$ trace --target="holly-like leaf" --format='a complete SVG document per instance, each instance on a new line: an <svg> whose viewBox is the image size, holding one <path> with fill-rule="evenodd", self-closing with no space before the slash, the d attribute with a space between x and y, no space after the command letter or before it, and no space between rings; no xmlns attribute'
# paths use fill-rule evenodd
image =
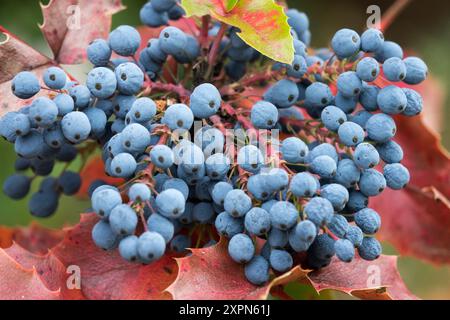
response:
<svg viewBox="0 0 450 320"><path fill-rule="evenodd" d="M81 198L85 198L88 197L88 190L92 182L96 180L102 180L108 184L113 185L118 185L122 183L124 179L114 178L106 175L104 169L104 163L100 157L95 157L91 159L88 162L80 173L82 180L82 184L77 196Z"/></svg>
<svg viewBox="0 0 450 320"><path fill-rule="evenodd" d="M374 261L366 261L357 256L351 263L341 262L335 257L330 265L324 268L309 274L307 280L319 292L326 289L335 290L363 299L380 300L404 300L417 299L417 297L410 293L403 281L397 269L397 257L383 255Z"/></svg>
<svg viewBox="0 0 450 320"><path fill-rule="evenodd" d="M16 74L22 71L30 71L36 74L39 79L41 79L45 69L53 64L52 60L34 49L16 36L1 26L0 27L0 32L4 34L6 37L5 41L0 42L0 95L1 99L0 104L0 117L6 113L11 111L15 111L30 103L32 99L22 100L13 95L11 89L11 81ZM47 92L41 91L40 94L46 94Z"/></svg>
<svg viewBox="0 0 450 320"><path fill-rule="evenodd" d="M101 0L97 1L83 0L52 0L46 5L41 4L44 21L40 28L50 47L54 55L56 61L63 64L77 64L86 61L86 47L94 40L98 38L107 38L112 22L112 15L124 9L121 0Z"/></svg>
<svg viewBox="0 0 450 320"><path fill-rule="evenodd" d="M195 300L210 299L214 300L257 299L266 299L273 287L303 278L309 272L298 267L287 273L273 280L267 285L259 287L252 284L245 279L243 266L236 263L230 258L227 249L227 241L223 237L218 244L212 247L197 249L191 249L193 255L176 259L178 264L179 270L178 277L171 286L167 289L175 300Z"/></svg>
<svg viewBox="0 0 450 320"><path fill-rule="evenodd" d="M225 3L225 8L226 12L228 12L232 10L237 4L240 1L238 0L226 0Z"/></svg>
<svg viewBox="0 0 450 320"><path fill-rule="evenodd" d="M0 249L0 299L5 300L55 300L59 298L59 291L55 291L48 289L39 276L34 268L26 269L9 256L3 249Z"/></svg>
<svg viewBox="0 0 450 320"><path fill-rule="evenodd" d="M164 291L176 277L177 271L177 265L171 255L167 254L161 259L151 265L146 265L129 263L119 256L118 250L104 251L96 247L91 238L91 232L94 225L98 220L95 214L82 214L80 223L76 226L66 230L65 238L58 246L51 250L52 254L66 266L74 265L79 267L81 271L81 289L84 296L89 299L169 299L170 295Z"/></svg>
<svg viewBox="0 0 450 320"><path fill-rule="evenodd" d="M381 195L370 200L370 206L379 212L382 217L382 227L380 231L381 238L392 243L401 254L413 256L438 264L446 264L450 262L450 159L449 153L441 145L439 136L424 120L427 113L436 113L436 102L443 102L435 99L440 95L435 91L437 87L433 79L429 79L421 85L413 88L419 91L424 99L424 114L414 118L400 116L396 118L398 130L395 140L403 147L405 157L402 163L409 169L411 176L411 182L406 188L400 191L387 190Z"/></svg>
<svg viewBox="0 0 450 320"><path fill-rule="evenodd" d="M188 16L196 15L201 16L209 14L218 20L229 25L239 28L241 32L237 34L249 45L268 57L276 61L291 64L294 56L293 40L285 13L280 5L276 4L274 0L240 0L234 3L236 1L214 0L183 0L182 4Z"/></svg>

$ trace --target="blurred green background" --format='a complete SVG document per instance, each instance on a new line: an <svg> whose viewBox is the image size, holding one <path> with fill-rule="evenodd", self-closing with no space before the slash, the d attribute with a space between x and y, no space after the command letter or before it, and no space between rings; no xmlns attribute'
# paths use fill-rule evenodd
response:
<svg viewBox="0 0 450 320"><path fill-rule="evenodd" d="M450 49L450 2L438 0L414 0L397 19L386 34L387 38L397 42L405 48L412 50L426 61L433 75L440 81L447 92L445 114L441 116L443 124L441 131L444 145L450 149L450 100L448 96L450 84L450 60L448 56ZM348 27L363 31L367 17L366 9L369 5L378 4L384 12L393 1L342 0L338 1L301 1L288 1L291 7L296 7L308 14L310 18L313 37L313 47L326 47L335 31L343 27ZM11 31L44 53L51 54L37 25L43 21L38 0L24 0L18 1L0 1L0 24ZM421 298L438 299L450 299L450 267L436 267L411 258L401 257L399 261L400 271L409 288ZM0 193L0 225L16 226L29 224L32 220L27 211L27 201L13 202ZM52 219L39 220L41 224L52 227L76 223L79 218L78 214L90 206L86 201L76 201L67 197L62 199L59 210ZM128 8L113 17L113 27L122 24L139 25L139 10L146 0L122 0ZM14 155L12 146L2 141L0 143L0 185L13 171ZM294 287L288 289L296 297L316 296L310 289ZM73 74L81 76L88 69L70 66L66 69ZM395 249L388 244L384 244L385 253L395 254ZM328 292L322 297L329 297ZM58 168L54 172L58 172L62 169Z"/></svg>

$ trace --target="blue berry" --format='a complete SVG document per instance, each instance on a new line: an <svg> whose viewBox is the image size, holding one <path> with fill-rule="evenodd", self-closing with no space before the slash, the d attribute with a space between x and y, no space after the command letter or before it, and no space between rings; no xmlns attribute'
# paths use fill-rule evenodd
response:
<svg viewBox="0 0 450 320"><path fill-rule="evenodd" d="M289 9L285 12L288 18L288 22L289 24L295 32L295 33L299 35L310 29L309 28L310 23L308 17L305 13L301 12L296 9Z"/></svg>
<svg viewBox="0 0 450 320"><path fill-rule="evenodd" d="M405 94L401 88L394 86L389 86L382 89L379 93L377 98L377 102L380 108L384 113L389 114L395 114L402 113L405 109L407 105L407 99Z"/></svg>
<svg viewBox="0 0 450 320"><path fill-rule="evenodd" d="M194 116L192 112L189 107L183 104L173 104L167 108L162 119L162 123L166 124L169 128L173 130L180 129L186 129L186 130L190 129L192 125L194 120Z"/></svg>
<svg viewBox="0 0 450 320"><path fill-rule="evenodd" d="M285 201L279 201L273 205L270 210L270 215L271 225L275 228L282 230L288 230L296 224L299 214L296 208L292 203Z"/></svg>
<svg viewBox="0 0 450 320"><path fill-rule="evenodd" d="M350 226L347 221L347 219L343 216L339 214L334 214L333 217L328 225L329 230L336 236L340 238L344 238L348 231Z"/></svg>
<svg viewBox="0 0 450 320"><path fill-rule="evenodd" d="M271 251L270 258L270 264L273 269L279 272L285 272L291 269L293 265L293 259L290 253L286 251L282 250L275 249Z"/></svg>
<svg viewBox="0 0 450 320"><path fill-rule="evenodd" d="M147 221L148 229L150 231L159 233L164 239L167 245L172 239L174 235L174 225L171 221L164 217L156 213L151 215Z"/></svg>
<svg viewBox="0 0 450 320"><path fill-rule="evenodd" d="M401 47L396 43L391 41L385 41L381 47L375 53L375 59L382 63L388 59L393 57L397 57L398 58L403 59L403 51Z"/></svg>
<svg viewBox="0 0 450 320"><path fill-rule="evenodd" d="M358 248L358 252L362 259L370 261L377 259L381 254L382 249L380 243L375 238L369 237L364 237L362 243Z"/></svg>
<svg viewBox="0 0 450 320"><path fill-rule="evenodd" d="M139 47L141 42L141 38L139 33L134 27L123 25L118 27L109 34L108 42L112 50L118 54L122 56L133 56L137 51Z"/></svg>
<svg viewBox="0 0 450 320"><path fill-rule="evenodd" d="M314 223L308 220L304 220L299 223L290 231L289 236L289 243L292 248L297 252L303 252L308 250L308 249L315 239L317 234L317 229Z"/></svg>
<svg viewBox="0 0 450 320"><path fill-rule="evenodd" d="M303 56L295 54L294 57L292 64L288 65L287 71L287 75L294 78L301 79L306 73L308 69L308 67L305 59Z"/></svg>
<svg viewBox="0 0 450 320"><path fill-rule="evenodd" d="M403 156L404 154L402 149L400 145L394 141L393 140L389 140L389 141L382 143L376 145L376 148L381 158L384 162L388 164L401 162L403 160Z"/></svg>
<svg viewBox="0 0 450 320"><path fill-rule="evenodd" d="M343 94L340 92L338 92L335 98L334 103L337 107L343 111L344 113L349 114L353 112L356 109L358 101L358 96L348 97Z"/></svg>
<svg viewBox="0 0 450 320"><path fill-rule="evenodd" d="M28 115L32 123L38 126L43 128L47 128L51 126L57 119L58 113L58 109L56 105L53 101L48 98L44 97L39 97L33 101L29 109L29 113Z"/></svg>
<svg viewBox="0 0 450 320"><path fill-rule="evenodd" d="M195 117L200 118L207 118L213 115L217 112L221 105L221 96L219 92L215 86L209 83L203 83L195 88L190 97L190 107Z"/></svg>
<svg viewBox="0 0 450 320"><path fill-rule="evenodd" d="M384 170L384 178L385 176L387 186L392 189L396 190L400 190L404 188L408 184L410 180L410 175L408 169L398 162L393 164L389 164L385 165Z"/></svg>
<svg viewBox="0 0 450 320"><path fill-rule="evenodd" d="M335 180L347 188L354 187L360 179L360 171L353 160L349 159L343 159L338 162Z"/></svg>
<svg viewBox="0 0 450 320"><path fill-rule="evenodd" d="M113 71L107 68L103 67L98 67L93 69L89 72L87 77L86 84L89 89L94 96L101 99L105 99L111 97L115 92L117 88L117 83L116 76Z"/></svg>
<svg viewBox="0 0 450 320"><path fill-rule="evenodd" d="M284 248L288 243L289 239L289 235L287 231L285 231L278 229L274 228L273 227L268 234L267 241L270 245L271 247L276 248Z"/></svg>
<svg viewBox="0 0 450 320"><path fill-rule="evenodd" d="M230 162L229 158L225 155L221 153L217 153L215 154L210 156L206 159L205 164L206 171L207 175L212 179L210 180L220 180L224 178L228 172L230 167Z"/></svg>
<svg viewBox="0 0 450 320"><path fill-rule="evenodd" d="M215 220L213 220L215 213L214 209L211 203L207 202L200 202L194 206L192 214L193 220L201 224L205 224L209 223Z"/></svg>
<svg viewBox="0 0 450 320"><path fill-rule="evenodd" d="M233 186L230 184L226 182L221 181L214 185L213 190L212 188L211 196L215 204L222 206L224 205L225 198L228 193L232 190L233 190Z"/></svg>
<svg viewBox="0 0 450 320"><path fill-rule="evenodd" d="M122 258L128 261L133 262L137 261L138 257L137 247L138 243L138 237L133 235L131 235L121 240L119 244L119 252Z"/></svg>
<svg viewBox="0 0 450 320"><path fill-rule="evenodd" d="M362 192L354 190L349 191L349 201L348 201L346 209L353 213L363 209L367 207L369 203L368 199L369 198L362 193Z"/></svg>
<svg viewBox="0 0 450 320"><path fill-rule="evenodd" d="M224 208L231 216L236 217L243 217L252 207L252 202L249 196L242 190L238 189L235 189L228 192L225 197L224 202Z"/></svg>
<svg viewBox="0 0 450 320"><path fill-rule="evenodd" d="M402 59L401 59L397 57L392 57L383 62L383 67L384 75L389 81L396 82L404 80L406 78L407 72L406 66Z"/></svg>
<svg viewBox="0 0 450 320"><path fill-rule="evenodd" d="M334 184L329 184L325 185L322 187L320 192L321 196L322 197L326 199L332 204L335 211L339 211L343 210L347 203L349 199L349 194L346 188L342 185L333 183Z"/></svg>
<svg viewBox="0 0 450 320"><path fill-rule="evenodd" d="M381 219L377 212L369 208L366 208L359 211L355 214L355 219L356 225L360 228L363 233L371 235L377 233L381 225Z"/></svg>
<svg viewBox="0 0 450 320"><path fill-rule="evenodd" d="M32 215L36 217L43 218L49 217L55 213L58 207L59 199L59 194L52 190L53 191L40 191L32 195L32 196L29 202L29 210Z"/></svg>
<svg viewBox="0 0 450 320"><path fill-rule="evenodd" d="M304 163L309 151L307 145L303 141L296 137L290 137L283 140L282 144L281 149L282 158L288 162L293 163Z"/></svg>
<svg viewBox="0 0 450 320"><path fill-rule="evenodd" d="M134 124L127 125L123 130L120 135L121 140L123 148L129 152L144 152L151 142L150 138L150 134L148 130L143 126L137 123L132 123Z"/></svg>
<svg viewBox="0 0 450 320"><path fill-rule="evenodd" d="M107 66L110 60L112 53L112 51L107 41L103 39L95 39L87 48L87 56L90 62L95 66Z"/></svg>
<svg viewBox="0 0 450 320"><path fill-rule="evenodd" d="M362 88L362 82L360 78L358 77L357 73L352 71L349 71L344 73L340 74L337 80L337 86L340 93L347 97L354 97L358 96L361 92Z"/></svg>
<svg viewBox="0 0 450 320"><path fill-rule="evenodd" d="M15 163L14 167L16 171L25 171L30 168L30 160L22 158L17 158L15 162Z"/></svg>
<svg viewBox="0 0 450 320"><path fill-rule="evenodd" d="M347 121L340 126L338 130L338 134L341 142L347 146L355 146L359 144L364 141L365 135L364 129L359 125L353 122L349 121Z"/></svg>
<svg viewBox="0 0 450 320"><path fill-rule="evenodd" d="M49 88L58 90L64 88L66 84L67 75L66 74L61 68L55 67L49 67L44 73L43 78L44 82Z"/></svg>
<svg viewBox="0 0 450 320"><path fill-rule="evenodd" d="M65 138L73 143L79 143L87 139L91 131L91 127L88 116L81 112L75 111L71 112L64 116L61 122L61 127Z"/></svg>
<svg viewBox="0 0 450 320"><path fill-rule="evenodd" d="M360 61L358 62L356 71L359 78L364 81L368 82L372 82L376 80L379 74L380 70L378 61L371 57L365 57Z"/></svg>
<svg viewBox="0 0 450 320"><path fill-rule="evenodd" d="M318 184L316 179L311 174L304 172L299 173L292 177L290 184L289 189L295 196L300 197L311 197L315 195L318 190Z"/></svg>
<svg viewBox="0 0 450 320"><path fill-rule="evenodd" d="M179 218L178 216L178 221L182 223L183 225L187 225L191 224L193 220L192 215L194 204L190 202L187 202L185 205L185 209L183 213Z"/></svg>
<svg viewBox="0 0 450 320"><path fill-rule="evenodd" d="M121 204L113 208L109 216L109 220L111 229L117 234L121 236L134 234L138 221L137 214L131 207L125 204Z"/></svg>
<svg viewBox="0 0 450 320"><path fill-rule="evenodd" d="M145 97L138 99L134 101L130 110L127 115L127 118L129 115L131 121L139 123L145 123L153 119L157 112L157 108L155 103L152 99Z"/></svg>
<svg viewBox="0 0 450 320"><path fill-rule="evenodd" d="M330 157L326 155L322 155L315 158L314 159L311 163L311 167L310 167L312 171L313 172L324 178L333 178L336 174L337 166L335 161Z"/></svg>
<svg viewBox="0 0 450 320"><path fill-rule="evenodd" d="M15 200L19 200L24 198L28 194L30 190L31 180L29 177L22 175L16 174L11 176L6 179L3 185L3 192L10 198Z"/></svg>
<svg viewBox="0 0 450 320"><path fill-rule="evenodd" d="M67 94L63 93L62 94L58 94L53 100L56 105L58 109L58 114L59 116L63 116L74 110L75 104L71 96Z"/></svg>
<svg viewBox="0 0 450 320"><path fill-rule="evenodd" d="M364 84L363 83L363 87L361 93L359 97L359 101L365 110L371 112L378 110L378 108L377 97L380 90L378 87L370 85Z"/></svg>
<svg viewBox="0 0 450 320"><path fill-rule="evenodd" d="M108 222L103 220L99 220L94 226L92 230L92 238L96 246L101 248L105 250L109 250L113 249L118 246L120 239L117 234L113 232Z"/></svg>
<svg viewBox="0 0 450 320"><path fill-rule="evenodd" d="M370 197L379 195L383 192L386 187L386 181L384 177L381 173L374 169L368 169L363 171L360 180L359 185L361 192L365 195Z"/></svg>
<svg viewBox="0 0 450 320"><path fill-rule="evenodd" d="M182 7L178 4L171 7L168 12L168 17L169 15L170 20L174 20L174 21L178 20L186 14L186 13Z"/></svg>
<svg viewBox="0 0 450 320"><path fill-rule="evenodd" d="M60 176L58 179L58 185L64 194L69 196L74 195L80 190L82 181L81 176L77 173L70 171L64 171Z"/></svg>
<svg viewBox="0 0 450 320"><path fill-rule="evenodd" d="M349 117L349 121L353 122L359 125L363 128L365 128L367 122L370 118L372 115L371 113L365 110L361 110L359 111L353 115L350 115Z"/></svg>
<svg viewBox="0 0 450 320"><path fill-rule="evenodd" d="M150 156L152 161L155 165L156 166L163 169L167 169L171 167L173 165L174 161L174 155L171 149L165 145L155 145L150 152Z"/></svg>
<svg viewBox="0 0 450 320"><path fill-rule="evenodd" d="M126 62L128 63L123 63L116 67L115 71L115 75L117 80L117 87L120 93L127 95L132 95L138 93L143 85L144 81L144 75L142 71L136 64L131 62Z"/></svg>
<svg viewBox="0 0 450 320"><path fill-rule="evenodd" d="M169 27L164 28L161 32L159 37L161 49L167 54L176 55L183 51L187 44L187 37L185 33L179 29L170 25Z"/></svg>
<svg viewBox="0 0 450 320"><path fill-rule="evenodd" d="M388 115L382 113L373 115L367 122L366 127L367 132L369 138L377 142L386 142L395 136L397 128L395 123L393 119Z"/></svg>
<svg viewBox="0 0 450 320"><path fill-rule="evenodd" d="M266 233L270 230L271 226L271 217L269 213L265 210L261 208L253 207L245 216L245 227L248 232L255 235L260 236Z"/></svg>
<svg viewBox="0 0 450 320"><path fill-rule="evenodd" d="M245 234L241 233L233 236L230 240L228 246L228 252L234 261L243 264L249 262L253 257L255 253L255 248L253 243L250 237Z"/></svg>
<svg viewBox="0 0 450 320"><path fill-rule="evenodd" d="M11 115L8 120L3 123L2 124L2 125L7 132L6 132L5 136L24 136L28 134L30 132L32 124L28 116L22 113L11 113Z"/></svg>
<svg viewBox="0 0 450 320"><path fill-rule="evenodd" d="M79 85L72 87L69 89L69 93L73 100L76 108L82 109L86 108L89 104L91 97L91 92L87 86L82 85Z"/></svg>
<svg viewBox="0 0 450 320"><path fill-rule="evenodd" d="M127 153L120 153L114 157L111 162L111 166L112 174L117 177L127 178L132 176L135 172L137 167L137 164L135 158L131 155Z"/></svg>
<svg viewBox="0 0 450 320"><path fill-rule="evenodd" d="M404 61L404 62L406 66L406 76L404 80L405 83L413 85L419 84L425 80L428 74L428 68L426 64L420 58L414 57L407 57Z"/></svg>
<svg viewBox="0 0 450 320"><path fill-rule="evenodd" d="M153 7L152 2L148 2L141 8L140 13L140 19L142 23L150 27L159 27L168 23L169 19L168 13L166 12L157 12Z"/></svg>
<svg viewBox="0 0 450 320"><path fill-rule="evenodd" d="M354 246L352 242L346 239L339 239L335 242L334 246L335 252L338 259L344 262L351 262L353 259L355 254L355 250Z"/></svg>
<svg viewBox="0 0 450 320"><path fill-rule="evenodd" d="M185 209L185 205L186 201L182 193L175 189L168 189L161 192L156 198L156 204L158 208L160 214L166 217L171 218L176 218L182 215Z"/></svg>
<svg viewBox="0 0 450 320"><path fill-rule="evenodd" d="M237 234L245 232L244 231L244 222L242 218L235 218L230 215L226 212L221 212L216 218L215 222L215 226L217 230L220 234L229 238L233 237Z"/></svg>
<svg viewBox="0 0 450 320"><path fill-rule="evenodd" d="M322 260L331 259L335 254L334 243L336 242L327 234L321 234L316 237L316 238L309 249L308 250L308 254L309 254L317 258Z"/></svg>
<svg viewBox="0 0 450 320"><path fill-rule="evenodd" d="M315 197L310 200L304 207L304 213L310 221L314 223L317 227L321 227L329 223L333 217L334 209L332 203L328 200L324 198L320 197Z"/></svg>
<svg viewBox="0 0 450 320"><path fill-rule="evenodd" d="M361 244L364 237L364 235L362 231L358 226L350 225L345 236L346 239L350 241L353 245L355 247L359 247Z"/></svg>
<svg viewBox="0 0 450 320"><path fill-rule="evenodd" d="M259 101L252 107L251 114L251 120L253 124L256 128L263 129L268 129L273 128L276 124L278 120L278 110L272 103L264 101Z"/></svg>
<svg viewBox="0 0 450 320"><path fill-rule="evenodd" d="M287 108L293 105L297 100L299 93L296 83L290 80L282 79L270 87L263 95L263 99L273 104L279 108Z"/></svg>
<svg viewBox="0 0 450 320"><path fill-rule="evenodd" d="M379 30L375 28L370 28L364 32L361 36L361 47L363 51L368 52L375 52L379 51L382 47L384 42L384 37L383 33Z"/></svg>
<svg viewBox="0 0 450 320"><path fill-rule="evenodd" d="M176 0L152 0L151 2L153 7L155 11L160 12L166 12L172 7L175 5L176 5Z"/></svg>
<svg viewBox="0 0 450 320"><path fill-rule="evenodd" d="M91 126L91 135L94 137L100 137L105 133L107 121L107 117L105 113L100 109L92 107L85 109L84 112L88 119Z"/></svg>
<svg viewBox="0 0 450 320"><path fill-rule="evenodd" d="M312 162L313 160L319 156L324 156L324 155L328 156L334 160L337 164L339 157L336 150L334 146L328 143L322 143L317 145L311 146L312 148L308 155L308 162Z"/></svg>
<svg viewBox="0 0 450 320"><path fill-rule="evenodd" d="M252 145L248 145L243 147L238 151L237 162L241 168L247 171L255 173L260 169L263 163L264 158L260 150L256 146Z"/></svg>
<svg viewBox="0 0 450 320"><path fill-rule="evenodd" d="M360 50L361 42L360 36L353 30L349 29L341 29L333 36L332 40L331 45L338 58L341 59L349 58L356 54Z"/></svg>
<svg viewBox="0 0 450 320"><path fill-rule="evenodd" d="M324 107L330 104L333 98L333 95L328 85L319 82L315 82L308 87L305 92L305 103L314 107Z"/></svg>
<svg viewBox="0 0 450 320"><path fill-rule="evenodd" d="M186 253L186 251L191 245L191 241L189 237L185 235L179 234L174 237L171 242L170 245L171 250L180 253Z"/></svg>
<svg viewBox="0 0 450 320"><path fill-rule="evenodd" d="M40 90L40 84L38 79L32 72L24 71L19 73L13 78L12 83L11 89L14 95L22 99L28 99L32 97L37 94Z"/></svg>
<svg viewBox="0 0 450 320"><path fill-rule="evenodd" d="M341 109L334 106L329 106L324 109L323 110L321 114L321 119L326 128L332 131L337 131L342 124L346 121L347 121L347 117L346 115Z"/></svg>
<svg viewBox="0 0 450 320"><path fill-rule="evenodd" d="M134 183L130 188L128 192L128 197L129 195L130 200L135 201L142 202L149 201L151 196L151 191L149 187L146 184L142 183Z"/></svg>
<svg viewBox="0 0 450 320"><path fill-rule="evenodd" d="M262 285L269 280L269 263L264 257L260 256L255 256L250 262L245 265L244 270L245 276L248 281L255 285Z"/></svg>
<svg viewBox="0 0 450 320"><path fill-rule="evenodd" d="M354 157L354 161L359 168L363 169L367 169L375 167L380 161L380 157L378 152L376 148L372 145L368 143L361 143L355 148Z"/></svg>
<svg viewBox="0 0 450 320"><path fill-rule="evenodd" d="M33 129L25 136L21 136L17 137L14 145L16 154L21 157L25 158L30 159L34 158L38 156L42 150L44 144L43 135L38 131Z"/></svg>
<svg viewBox="0 0 450 320"><path fill-rule="evenodd" d="M159 233L155 232L147 231L140 235L138 240L137 247L138 255L140 260L145 263L149 263L153 262L157 260L163 256L166 248L166 244L164 239Z"/></svg>
<svg viewBox="0 0 450 320"><path fill-rule="evenodd" d="M173 189L175 189L181 192L186 200L188 199L189 195L189 187L185 181L181 179L176 178L172 178L165 181L163 184L162 190Z"/></svg>
<svg viewBox="0 0 450 320"><path fill-rule="evenodd" d="M407 103L406 107L403 112L404 115L409 116L415 116L421 113L423 108L423 99L421 95L416 91L412 89L408 88L404 88L402 89L407 99Z"/></svg>

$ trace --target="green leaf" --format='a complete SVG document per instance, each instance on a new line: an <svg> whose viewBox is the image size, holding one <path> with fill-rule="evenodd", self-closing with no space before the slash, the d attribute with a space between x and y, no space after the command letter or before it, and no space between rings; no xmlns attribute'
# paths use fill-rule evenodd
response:
<svg viewBox="0 0 450 320"><path fill-rule="evenodd" d="M183 0L182 4L188 16L201 16L209 14L218 20L222 22L240 29L239 37L249 45L261 53L274 60L284 63L292 63L294 55L293 39L290 33L290 28L287 22L287 18L281 6L276 4L273 0ZM226 9L232 7L231 11Z"/></svg>

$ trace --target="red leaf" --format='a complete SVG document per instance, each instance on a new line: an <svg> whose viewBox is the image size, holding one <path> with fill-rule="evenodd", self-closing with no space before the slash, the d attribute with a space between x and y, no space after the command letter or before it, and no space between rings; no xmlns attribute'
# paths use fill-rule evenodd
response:
<svg viewBox="0 0 450 320"><path fill-rule="evenodd" d="M46 287L34 268L26 269L16 262L2 249L0 249L0 274L2 275L0 278L0 299L13 300L54 300L59 298L59 292L50 290Z"/></svg>
<svg viewBox="0 0 450 320"><path fill-rule="evenodd" d="M98 218L93 214L84 214L81 218L80 224L66 231L65 239L56 247L52 250L52 254L60 260L64 266L77 265L81 271L81 291L87 299L167 299L171 296L167 293L163 292L175 279L177 272L177 267L173 258L169 255L150 265L144 265L128 263L120 257L117 250L106 252L96 247L91 239L91 231Z"/></svg>
<svg viewBox="0 0 450 320"><path fill-rule="evenodd" d="M112 15L124 9L121 0L100 0L96 1L84 0L51 0L48 5L41 5L44 21L40 28L54 54L55 60L63 64L77 64L86 61L86 49L90 42L98 38L107 38L112 22Z"/></svg>
<svg viewBox="0 0 450 320"><path fill-rule="evenodd" d="M80 290L68 288L67 283L68 278L71 274L67 272L66 268L51 252L44 255L38 255L30 252L16 244L5 250L8 255L25 269L35 269L39 277L47 288L52 291L60 291L60 299L80 300L84 298Z"/></svg>
<svg viewBox="0 0 450 320"><path fill-rule="evenodd" d="M0 43L0 95L2 99L0 102L0 117L1 117L8 112L17 110L30 103L33 99L21 100L13 95L11 89L11 81L16 74L22 71L32 71L40 80L45 69L52 65L54 63L49 58L34 49L4 28L0 26L0 32L6 35L6 40ZM40 95L46 94L47 92L41 91Z"/></svg>
<svg viewBox="0 0 450 320"><path fill-rule="evenodd" d="M111 185L118 185L122 183L124 179L114 178L106 175L104 169L104 163L100 157L94 157L89 161L80 173L82 180L82 184L80 189L77 195L82 198L86 198L88 195L88 190L92 182L99 179Z"/></svg>
<svg viewBox="0 0 450 320"><path fill-rule="evenodd" d="M294 268L293 270L275 279L265 286L259 287L253 285L245 279L243 266L236 263L229 257L227 250L227 242L223 237L218 244L212 247L199 249L191 249L193 255L176 259L179 267L179 273L177 278L171 286L167 289L172 295L175 300L200 300L209 299L213 300L256 299L266 299L269 294L271 289L275 286L285 284L292 281L300 279L306 275L308 271L303 270L299 267Z"/></svg>
<svg viewBox="0 0 450 320"><path fill-rule="evenodd" d="M341 262L335 257L330 265L318 271L314 271L308 275L308 280L318 292L327 289L337 290L363 299L384 300L392 299L396 300L417 299L406 287L397 269L397 257L383 255L374 261L366 261L357 257L350 263Z"/></svg>
<svg viewBox="0 0 450 320"><path fill-rule="evenodd" d="M0 227L0 248L9 248L14 242L22 247L32 253L44 255L48 252L48 250L56 246L64 237L64 232L61 230L50 229L43 227L36 223L32 223L29 227L20 227L16 228Z"/></svg>
<svg viewBox="0 0 450 320"><path fill-rule="evenodd" d="M438 264L442 264L450 262L450 170L450 157L447 151L441 146L438 134L425 123L423 115L414 118L396 117L398 132L395 140L402 146L405 156L403 163L409 170L411 175L411 181L408 187L401 191L386 190L381 196L371 199L370 205L382 215L381 238L390 242L398 249L401 254L413 256ZM435 108L440 106L435 104L443 101L437 97L441 94L435 90L436 84L432 79L415 88L424 96L425 114L436 112Z"/></svg>

